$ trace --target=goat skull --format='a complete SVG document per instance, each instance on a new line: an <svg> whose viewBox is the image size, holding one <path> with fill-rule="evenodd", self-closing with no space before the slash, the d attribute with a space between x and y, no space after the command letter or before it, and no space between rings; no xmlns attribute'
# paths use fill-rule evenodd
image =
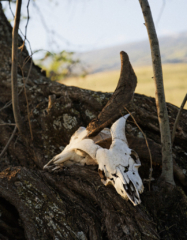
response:
<svg viewBox="0 0 187 240"><path fill-rule="evenodd" d="M112 136L112 143L109 149L102 148L98 145L91 139L86 138L89 131L83 127L81 127L71 136L70 142L62 152L56 156L44 166L44 169L50 169L55 170L64 166L69 166L75 163L81 165L87 164L88 165L98 165L98 170L101 177L101 181L106 185L111 184L115 187L116 191L125 199L129 199L135 206L141 203L139 193L142 193L144 189L143 184L138 172L138 169L141 165L139 158L136 152L128 147L127 140L125 134L125 128L126 120L130 114L128 114L123 117L119 118L112 126L110 131Z"/></svg>

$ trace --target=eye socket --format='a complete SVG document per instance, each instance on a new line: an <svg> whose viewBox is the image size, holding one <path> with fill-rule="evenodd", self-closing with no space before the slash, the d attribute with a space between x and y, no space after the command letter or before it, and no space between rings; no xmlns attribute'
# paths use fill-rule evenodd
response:
<svg viewBox="0 0 187 240"><path fill-rule="evenodd" d="M103 170L98 169L98 172L100 176L100 178L105 180L106 182L106 178L105 174Z"/></svg>
<svg viewBox="0 0 187 240"><path fill-rule="evenodd" d="M113 178L112 178L110 178L111 182L112 180L114 184L115 182Z"/></svg>
<svg viewBox="0 0 187 240"><path fill-rule="evenodd" d="M131 153L130 155L133 160L136 161L136 157Z"/></svg>
<svg viewBox="0 0 187 240"><path fill-rule="evenodd" d="M123 168L125 169L124 172L124 173L128 172L129 168L129 164L128 166Z"/></svg>
<svg viewBox="0 0 187 240"><path fill-rule="evenodd" d="M134 163L140 163L140 161L137 153L133 150L131 150L131 155L130 153L131 158L136 162Z"/></svg>

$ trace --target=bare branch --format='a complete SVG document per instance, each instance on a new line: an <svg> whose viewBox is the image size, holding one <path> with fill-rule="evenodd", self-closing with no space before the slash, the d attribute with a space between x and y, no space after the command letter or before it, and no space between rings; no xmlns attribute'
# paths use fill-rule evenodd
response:
<svg viewBox="0 0 187 240"><path fill-rule="evenodd" d="M26 36L27 32L28 23L30 19L29 12L29 8L30 0L28 0L27 7L27 22L25 26L25 33L24 35L20 28L19 29L19 30L21 34L24 39L23 41L23 45L22 45L24 48L25 42L26 40L27 42L28 43L31 54L32 54L32 50L30 42L27 38ZM11 7L10 0L8 0L9 2L9 8L13 17L14 19L15 17L13 11Z"/></svg>
<svg viewBox="0 0 187 240"><path fill-rule="evenodd" d="M12 101L11 100L5 104L0 110L0 112L5 109L9 107L10 105L11 107Z"/></svg>
<svg viewBox="0 0 187 240"><path fill-rule="evenodd" d="M25 86L28 80L32 67L32 58L31 61L27 77L25 80L24 76L24 72L22 67L21 69L24 82L24 87L23 85L24 91L24 93L27 105L27 114L29 126L31 138L31 140L33 140L32 125L31 127L30 115L29 104L27 94L26 88Z"/></svg>
<svg viewBox="0 0 187 240"><path fill-rule="evenodd" d="M17 77L17 73L18 55L18 31L20 19L20 15L21 9L22 0L18 0L16 3L16 12L14 21L14 25L12 33L12 62L11 77L12 95L12 102L14 117L16 125L18 129L21 134L24 134L23 126L19 108L18 96Z"/></svg>
<svg viewBox="0 0 187 240"><path fill-rule="evenodd" d="M13 123L2 123L4 124L0 124L0 126L15 126L17 124Z"/></svg>
<svg viewBox="0 0 187 240"><path fill-rule="evenodd" d="M17 128L16 125L12 133L12 134L9 139L6 145L2 151L0 155L0 160L1 158L4 154L8 148L8 147L10 144L16 132Z"/></svg>
<svg viewBox="0 0 187 240"><path fill-rule="evenodd" d="M8 101L4 106L4 107L1 108L0 111L0 112L5 109L12 105L12 100ZM18 97L20 95L23 90L23 87L22 87L18 94ZM26 83L28 79L29 78L27 78Z"/></svg>
<svg viewBox="0 0 187 240"><path fill-rule="evenodd" d="M27 7L27 21L25 27L25 40L24 41L28 38L26 37L27 35L27 29L30 17L29 12L29 8L30 0L28 0Z"/></svg>
<svg viewBox="0 0 187 240"><path fill-rule="evenodd" d="M183 108L187 100L187 94L186 94L184 99L178 112L174 125L172 133L172 139L171 137L172 141L172 146L174 142L176 129L181 115Z"/></svg>
<svg viewBox="0 0 187 240"><path fill-rule="evenodd" d="M152 63L153 67L154 77L156 88L155 98L156 98L157 111L160 129L161 136L162 150L162 172L161 177L164 181L173 185L175 185L173 177L173 161L172 157L171 138L169 126L169 122L167 110L166 106L164 89L163 82L163 78L161 60L159 45L155 28L150 8L149 4L147 0L139 0L142 10L143 15L145 20L145 24L148 33L151 51L152 59Z"/></svg>
<svg viewBox="0 0 187 240"><path fill-rule="evenodd" d="M161 18L165 7L166 1L167 0L163 0L163 1L159 15L156 22L156 26L158 26L158 24Z"/></svg>

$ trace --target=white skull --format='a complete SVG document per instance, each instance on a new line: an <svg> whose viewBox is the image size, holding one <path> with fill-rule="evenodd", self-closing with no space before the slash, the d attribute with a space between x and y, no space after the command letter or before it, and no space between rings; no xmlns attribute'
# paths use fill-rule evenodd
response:
<svg viewBox="0 0 187 240"><path fill-rule="evenodd" d="M112 126L110 131L112 138L112 143L109 149L102 148L98 145L94 143L93 139L87 139L88 130L82 127L79 128L70 139L70 143L66 147L60 154L55 156L49 163L44 166L45 169L53 168L53 170L57 169L63 166L69 166L74 163L82 165L87 164L87 165L98 164L98 170L101 177L102 182L106 185L111 184L115 187L116 191L125 199L129 199L135 205L140 204L141 202L139 194L143 192L144 187L141 179L138 172L138 169L141 165L140 161L136 152L128 147L127 140L125 134L125 128L126 120L130 114L128 114L116 121Z"/></svg>

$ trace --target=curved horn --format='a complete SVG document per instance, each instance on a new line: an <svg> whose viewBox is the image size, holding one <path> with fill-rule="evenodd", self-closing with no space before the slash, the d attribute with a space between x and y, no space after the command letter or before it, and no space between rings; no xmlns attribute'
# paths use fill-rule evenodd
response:
<svg viewBox="0 0 187 240"><path fill-rule="evenodd" d="M112 140L113 142L116 138L117 139L121 140L127 143L128 144L125 133L125 129L126 121L130 114L128 114L120 118L112 125L111 130Z"/></svg>
<svg viewBox="0 0 187 240"><path fill-rule="evenodd" d="M135 90L137 83L137 78L132 67L128 57L127 53L126 53L122 51L120 52L121 64L121 72L119 80L116 88L113 94L107 103L98 116L98 117L92 120L87 127L88 132L88 137L95 136L104 128L108 126L120 116L120 113L128 103L132 100Z"/></svg>

